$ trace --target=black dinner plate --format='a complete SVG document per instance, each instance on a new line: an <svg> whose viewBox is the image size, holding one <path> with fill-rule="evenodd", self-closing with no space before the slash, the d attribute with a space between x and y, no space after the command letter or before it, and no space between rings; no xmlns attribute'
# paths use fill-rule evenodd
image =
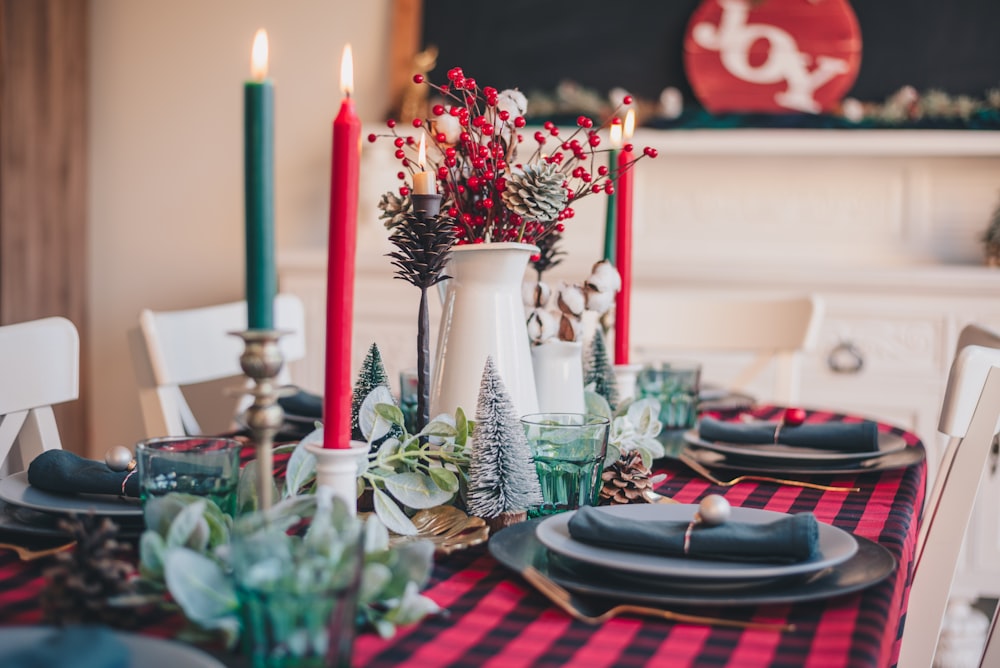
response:
<svg viewBox="0 0 1000 668"><path fill-rule="evenodd" d="M708 587L704 590L672 589L665 583L649 578L638 582L629 578L617 578L605 568L589 568L562 558L557 561L535 536L535 529L541 518L510 526L492 536L489 542L489 551L501 564L519 573L529 565L570 591L591 596L645 604L735 607L741 606L779 604L825 599L860 591L883 580L896 569L896 560L888 550L873 541L857 536L858 552L847 561L805 579L797 578L788 581L770 582L759 588L728 590Z"/></svg>
<svg viewBox="0 0 1000 668"><path fill-rule="evenodd" d="M923 445L918 443L883 455L863 460L843 462L790 462L786 464L761 460L748 459L690 445L683 448L683 452L699 463L709 468L747 473L805 475L842 474L854 474L884 471L908 467L924 461L926 457L926 451ZM679 459L679 453L673 457ZM673 456L669 451L667 456Z"/></svg>

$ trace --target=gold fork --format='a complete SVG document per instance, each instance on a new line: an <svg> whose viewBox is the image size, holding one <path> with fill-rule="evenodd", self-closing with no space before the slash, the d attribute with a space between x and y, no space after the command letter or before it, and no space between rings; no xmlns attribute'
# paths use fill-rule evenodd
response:
<svg viewBox="0 0 1000 668"><path fill-rule="evenodd" d="M752 480L762 482L768 482L783 485L800 487L825 491L846 492L860 492L860 487L829 486L801 481L756 475L741 475L727 481L720 480L710 473L708 469L694 459L685 451L681 451L679 458L690 468L717 486L730 487L746 480Z"/></svg>
<svg viewBox="0 0 1000 668"><path fill-rule="evenodd" d="M523 577L548 599L575 619L589 624L596 625L622 614L640 615L680 622L748 629L783 631L791 631L795 629L793 624L753 622L686 614L645 606L626 604L619 604L598 613L596 609L579 597L575 596L533 567L528 565L521 572Z"/></svg>
<svg viewBox="0 0 1000 668"><path fill-rule="evenodd" d="M76 544L74 540L57 546L40 549L34 549L16 544L0 543L0 549L11 549L16 553L21 561L29 561L54 554L72 548Z"/></svg>

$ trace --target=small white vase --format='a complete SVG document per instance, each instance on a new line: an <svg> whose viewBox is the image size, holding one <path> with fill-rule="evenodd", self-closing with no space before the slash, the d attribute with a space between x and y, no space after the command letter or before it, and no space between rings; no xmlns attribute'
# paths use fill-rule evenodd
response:
<svg viewBox="0 0 1000 668"><path fill-rule="evenodd" d="M585 413L582 354L583 344L579 341L552 341L531 347L531 351L539 411L544 412L571 413Z"/></svg>
<svg viewBox="0 0 1000 668"><path fill-rule="evenodd" d="M627 399L636 397L637 383L637 377L643 366L642 364L625 364L614 366L614 370L619 400L621 402Z"/></svg>
<svg viewBox="0 0 1000 668"><path fill-rule="evenodd" d="M492 356L507 391L519 415L538 412L538 405L521 289L529 257L539 249L529 244L502 242L455 246L445 271L451 278L447 283L442 310L431 388L431 416L442 413L453 414L459 406L470 417L474 416L486 358Z"/></svg>

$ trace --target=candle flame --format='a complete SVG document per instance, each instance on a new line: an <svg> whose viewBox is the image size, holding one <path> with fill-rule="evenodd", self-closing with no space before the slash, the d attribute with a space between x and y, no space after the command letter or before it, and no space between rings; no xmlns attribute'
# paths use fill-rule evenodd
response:
<svg viewBox="0 0 1000 668"><path fill-rule="evenodd" d="M253 42L251 60L251 73L254 80L259 82L264 80L267 76L268 72L268 39L266 31L262 28L255 33Z"/></svg>
<svg viewBox="0 0 1000 668"><path fill-rule="evenodd" d="M348 42L344 47L341 65L340 79L341 81L341 89L344 95L349 97L352 95L354 86L353 69L353 59L351 46Z"/></svg>
<svg viewBox="0 0 1000 668"><path fill-rule="evenodd" d="M617 119L610 125L610 137L609 137L612 148L617 149L621 148L622 142L622 123Z"/></svg>
<svg viewBox="0 0 1000 668"><path fill-rule="evenodd" d="M424 135L421 135L418 154L418 158L417 162L420 169L422 172L424 170L426 162L426 154L425 139Z"/></svg>
<svg viewBox="0 0 1000 668"><path fill-rule="evenodd" d="M633 109L629 109L626 114L624 125L624 139L627 140L632 138L635 125L635 114Z"/></svg>

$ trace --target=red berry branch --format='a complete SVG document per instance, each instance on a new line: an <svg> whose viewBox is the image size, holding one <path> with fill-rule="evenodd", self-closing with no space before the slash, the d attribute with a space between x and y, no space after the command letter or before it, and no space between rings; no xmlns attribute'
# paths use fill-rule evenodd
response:
<svg viewBox="0 0 1000 668"><path fill-rule="evenodd" d="M429 86L438 94L427 119L413 119L412 128L426 137L428 162L422 169L433 172L443 199L442 212L455 221L454 231L457 244L517 241L552 248L565 229L565 221L573 218L575 201L596 193L613 194L615 181L642 157L656 158L656 150L649 147L625 166L609 168L599 129L617 121L616 113L598 125L588 116L579 116L574 130L562 139L560 129L549 120L527 137L527 99L518 91L481 87L458 67L447 72L448 84L436 85L421 75L414 76L414 84ZM411 192L412 175L420 169L417 164L417 136L402 134L396 122L390 119L387 134L370 134L370 143L382 137L392 138L396 157L401 163L399 196L388 193L379 205L389 228L402 223L399 214ZM525 144L532 147L525 161L518 154ZM622 104L632 104L628 96Z"/></svg>

